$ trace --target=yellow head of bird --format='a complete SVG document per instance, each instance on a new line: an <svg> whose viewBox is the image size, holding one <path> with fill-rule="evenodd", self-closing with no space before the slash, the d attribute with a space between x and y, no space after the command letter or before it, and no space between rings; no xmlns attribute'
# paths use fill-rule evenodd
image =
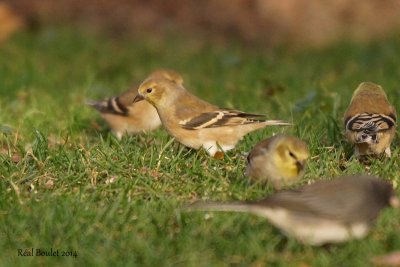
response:
<svg viewBox="0 0 400 267"><path fill-rule="evenodd" d="M179 93L179 92L185 90L174 82L168 79L162 78L153 78L145 80L139 87L138 90L138 94L133 102L137 102L144 99L146 100L157 108L162 106L165 107L172 104L174 99Z"/></svg>
<svg viewBox="0 0 400 267"><path fill-rule="evenodd" d="M304 174L305 164L306 166L306 161L309 156L309 152L306 144L298 138L289 136L278 141L276 145L276 150L275 161L276 165L284 175L289 178L290 177L295 178Z"/></svg>
<svg viewBox="0 0 400 267"><path fill-rule="evenodd" d="M183 84L183 80L182 76L178 73L172 70L166 69L159 69L150 74L150 75L147 79L161 78L169 80L179 85L181 85Z"/></svg>

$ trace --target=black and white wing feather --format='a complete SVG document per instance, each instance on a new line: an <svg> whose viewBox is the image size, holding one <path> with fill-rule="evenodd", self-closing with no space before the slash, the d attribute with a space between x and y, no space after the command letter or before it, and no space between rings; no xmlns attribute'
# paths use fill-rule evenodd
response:
<svg viewBox="0 0 400 267"><path fill-rule="evenodd" d="M183 128L191 130L196 130L206 128L213 128L227 126L234 126L247 124L260 123L264 122L271 125L289 125L291 124L280 120L266 120L264 115L247 113L235 110L222 109L211 112L206 112L199 115L190 119L181 121L180 124Z"/></svg>
<svg viewBox="0 0 400 267"><path fill-rule="evenodd" d="M361 113L351 117L345 122L346 126L346 130L359 132L364 131L368 133L376 133L382 131L388 130L396 124L396 117L393 115L376 114L366 113Z"/></svg>
<svg viewBox="0 0 400 267"><path fill-rule="evenodd" d="M393 115L389 115L370 113L361 113L349 118L345 123L346 131L356 132L356 142L361 143L379 143L378 133L383 132L389 130L396 125L396 117Z"/></svg>
<svg viewBox="0 0 400 267"><path fill-rule="evenodd" d="M123 104L121 102L118 96L107 99L99 101L93 100L88 100L87 99L86 104L93 107L102 113L106 113L124 116L128 116L128 112L129 112L128 108Z"/></svg>

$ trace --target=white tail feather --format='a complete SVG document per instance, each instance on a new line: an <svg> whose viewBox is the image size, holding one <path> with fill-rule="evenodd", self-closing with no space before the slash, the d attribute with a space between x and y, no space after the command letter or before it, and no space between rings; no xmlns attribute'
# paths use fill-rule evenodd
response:
<svg viewBox="0 0 400 267"><path fill-rule="evenodd" d="M85 105L92 106L96 106L98 105L100 101L93 100L91 99L86 99L84 102Z"/></svg>

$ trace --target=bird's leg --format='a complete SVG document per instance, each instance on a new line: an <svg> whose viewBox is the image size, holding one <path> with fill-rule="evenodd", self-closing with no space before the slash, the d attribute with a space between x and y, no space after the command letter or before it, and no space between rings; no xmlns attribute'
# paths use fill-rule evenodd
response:
<svg viewBox="0 0 400 267"><path fill-rule="evenodd" d="M387 147L384 152L385 152L386 156L390 158L391 156L391 151L390 147Z"/></svg>
<svg viewBox="0 0 400 267"><path fill-rule="evenodd" d="M215 153L213 157L216 159L221 160L224 158L224 152L220 151L219 151L215 152Z"/></svg>
<svg viewBox="0 0 400 267"><path fill-rule="evenodd" d="M113 131L113 133L118 140L121 140L124 134L124 132L120 131Z"/></svg>
<svg viewBox="0 0 400 267"><path fill-rule="evenodd" d="M360 151L357 145L356 144L354 151L354 155L357 159L358 158L362 155L360 155Z"/></svg>

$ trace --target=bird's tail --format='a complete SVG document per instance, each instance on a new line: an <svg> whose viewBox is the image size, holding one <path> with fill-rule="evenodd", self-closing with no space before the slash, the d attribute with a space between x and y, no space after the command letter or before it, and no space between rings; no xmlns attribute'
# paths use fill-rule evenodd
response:
<svg viewBox="0 0 400 267"><path fill-rule="evenodd" d="M123 105L120 103L118 97L114 97L107 99L98 101L94 100L87 100L86 99L85 104L93 107L99 111L100 112L104 113L108 113L120 115L125 115L128 113L128 109Z"/></svg>
<svg viewBox="0 0 400 267"><path fill-rule="evenodd" d="M265 126L272 125L290 126L294 125L291 123L280 120L266 120L264 121L263 122L263 123Z"/></svg>
<svg viewBox="0 0 400 267"><path fill-rule="evenodd" d="M183 211L211 211L232 212L250 212L254 211L252 206L245 203L239 202L222 203L220 202L203 202L199 201L182 208Z"/></svg>
<svg viewBox="0 0 400 267"><path fill-rule="evenodd" d="M107 100L102 100L98 101L96 100L88 99L84 101L85 105L91 106L100 111L105 108L107 107Z"/></svg>

